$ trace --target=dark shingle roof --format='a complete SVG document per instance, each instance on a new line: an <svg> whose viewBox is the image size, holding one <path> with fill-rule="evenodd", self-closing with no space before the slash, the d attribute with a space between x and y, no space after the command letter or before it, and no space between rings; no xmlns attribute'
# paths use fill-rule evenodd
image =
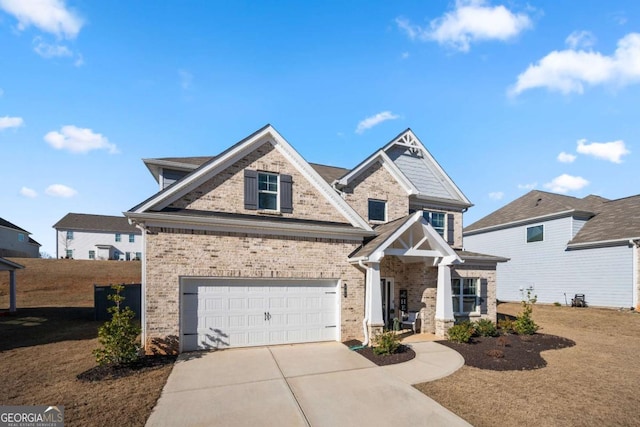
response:
<svg viewBox="0 0 640 427"><path fill-rule="evenodd" d="M68 213L52 227L56 229L69 230L103 231L110 232L118 232L140 234L140 230L129 223L127 218L118 216L111 216L87 214Z"/></svg>
<svg viewBox="0 0 640 427"><path fill-rule="evenodd" d="M194 157L173 157L159 158L155 160L178 163L185 163L191 165L200 166L205 163L215 158L215 156L198 156Z"/></svg>
<svg viewBox="0 0 640 427"><path fill-rule="evenodd" d="M8 221L7 221L2 218L0 218L0 226L12 229L26 233L28 233L29 232L25 230Z"/></svg>
<svg viewBox="0 0 640 427"><path fill-rule="evenodd" d="M471 261L477 261L500 262L505 262L509 261L509 258L502 257L498 256L479 253L469 251L461 250L455 250L458 256L464 261L468 260Z"/></svg>
<svg viewBox="0 0 640 427"><path fill-rule="evenodd" d="M640 237L640 195L629 197L610 201L603 203L598 214L589 220L576 235L570 244L595 242L636 238Z"/></svg>
<svg viewBox="0 0 640 427"><path fill-rule="evenodd" d="M528 193L490 214L470 225L464 228L464 233L492 227L568 211L579 211L592 215L599 212L603 204L608 199L593 195L588 196L582 199L563 195L535 190L533 190Z"/></svg>
<svg viewBox="0 0 640 427"><path fill-rule="evenodd" d="M382 244L394 233L413 217L413 215L409 215L378 226L373 229L377 234L377 236L366 243L349 256L351 258L367 257L374 253L378 247Z"/></svg>

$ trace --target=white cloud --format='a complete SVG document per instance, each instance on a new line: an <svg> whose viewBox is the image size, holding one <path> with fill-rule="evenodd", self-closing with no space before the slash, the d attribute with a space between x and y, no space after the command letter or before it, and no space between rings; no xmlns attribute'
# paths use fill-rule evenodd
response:
<svg viewBox="0 0 640 427"><path fill-rule="evenodd" d="M621 157L630 154L630 152L626 147L624 141L620 140L602 143L597 142L587 143L586 139L577 140L577 153L588 155L600 159L607 160L614 163L621 163L622 161Z"/></svg>
<svg viewBox="0 0 640 427"><path fill-rule="evenodd" d="M32 25L45 32L70 39L75 38L84 24L82 19L73 11L67 8L64 0L0 0L0 9L14 16L18 21L18 29L21 31Z"/></svg>
<svg viewBox="0 0 640 427"><path fill-rule="evenodd" d="M193 75L189 72L186 70L180 69L182 70L178 70L178 72L180 80L180 85L182 89L187 90L191 89L193 82Z"/></svg>
<svg viewBox="0 0 640 427"><path fill-rule="evenodd" d="M76 190L70 187L60 184L53 184L46 188L45 193L50 196L55 197L69 198L74 196L78 193Z"/></svg>
<svg viewBox="0 0 640 427"><path fill-rule="evenodd" d="M561 152L557 157L557 161L564 163L570 163L574 162L577 156L569 153Z"/></svg>
<svg viewBox="0 0 640 427"><path fill-rule="evenodd" d="M79 128L72 125L62 126L60 132L54 131L49 132L44 136L44 140L56 149L66 149L73 153L86 153L92 150L97 150L101 149L108 150L111 155L119 152L115 144L110 143L106 137L87 128Z"/></svg>
<svg viewBox="0 0 640 427"><path fill-rule="evenodd" d="M73 52L66 46L58 44L50 44L43 41L41 37L35 37L33 41L34 51L39 55L44 58L62 57L66 57L73 56Z"/></svg>
<svg viewBox="0 0 640 427"><path fill-rule="evenodd" d="M4 93L4 91L1 87L0 89L0 97L2 97Z"/></svg>
<svg viewBox="0 0 640 427"><path fill-rule="evenodd" d="M82 54L78 53L74 62L74 66L79 67L83 65L84 65L84 58Z"/></svg>
<svg viewBox="0 0 640 427"><path fill-rule="evenodd" d="M537 187L538 183L536 182L532 182L534 183L523 184L519 184L517 185L518 189L527 190L531 190Z"/></svg>
<svg viewBox="0 0 640 427"><path fill-rule="evenodd" d="M20 191L20 194L25 197L32 198L36 198L37 196L37 192L34 190L30 188L26 187L22 187Z"/></svg>
<svg viewBox="0 0 640 427"><path fill-rule="evenodd" d="M361 134L365 131L385 121L390 120L394 120L400 117L389 111L384 111L371 116L366 118L358 123L355 133Z"/></svg>
<svg viewBox="0 0 640 427"><path fill-rule="evenodd" d="M24 120L20 117L15 117L3 116L5 117L0 117L0 131L10 128L15 128L20 127L24 125Z"/></svg>
<svg viewBox="0 0 640 427"><path fill-rule="evenodd" d="M405 18L397 18L396 23L401 30L405 32L410 39L424 41L435 41L443 45L448 45L458 50L465 52L469 51L471 43L488 40L508 41L533 25L530 19L526 14L512 12L504 6L488 6L486 0L457 0L453 11L446 13L441 17L431 21L428 28L413 24Z"/></svg>
<svg viewBox="0 0 640 427"><path fill-rule="evenodd" d="M621 86L640 82L640 33L630 33L618 41L616 51L609 57L598 52L572 49L551 52L535 64L529 65L526 71L519 75L515 84L509 91L510 96L516 96L529 89L544 87L552 91L558 91L564 94L568 94L572 92L583 94L585 84L592 86L606 84Z"/></svg>
<svg viewBox="0 0 640 427"><path fill-rule="evenodd" d="M581 189L588 185L589 181L581 177L577 176L572 176L567 174L563 174L553 179L551 182L545 184L544 187L554 192L565 194L571 191L576 191Z"/></svg>
<svg viewBox="0 0 640 427"><path fill-rule="evenodd" d="M502 192L490 192L488 195L490 199L495 200L502 200L504 196L504 193Z"/></svg>
<svg viewBox="0 0 640 427"><path fill-rule="evenodd" d="M591 47L595 44L596 40L595 36L591 32L582 30L584 31L574 31L566 38L565 42L570 49L585 48Z"/></svg>
<svg viewBox="0 0 640 427"><path fill-rule="evenodd" d="M408 59L410 56L409 52L406 52L406 51L402 53L401 56L402 59Z"/></svg>

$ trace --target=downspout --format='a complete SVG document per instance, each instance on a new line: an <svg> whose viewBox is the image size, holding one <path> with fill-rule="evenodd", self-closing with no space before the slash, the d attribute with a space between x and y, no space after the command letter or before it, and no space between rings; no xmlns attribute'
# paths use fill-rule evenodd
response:
<svg viewBox="0 0 640 427"><path fill-rule="evenodd" d="M147 251L146 244L146 228L144 223L134 223L134 225L141 230L142 244L141 274L141 346L146 352L146 338L147 334L146 315L146 255ZM129 220L130 224L131 220Z"/></svg>
<svg viewBox="0 0 640 427"><path fill-rule="evenodd" d="M640 240L629 240L629 244L632 245L632 308L635 310L640 310L640 303L639 299L640 285L638 282L638 260L638 249L640 245Z"/></svg>
<svg viewBox="0 0 640 427"><path fill-rule="evenodd" d="M369 345L369 336L367 324L369 319L369 305L367 301L368 292L370 292L370 288L369 283L370 281L367 274L367 268L364 264L363 260L358 260L358 264L365 272L365 316L362 322L363 326L364 338L362 345L366 347Z"/></svg>

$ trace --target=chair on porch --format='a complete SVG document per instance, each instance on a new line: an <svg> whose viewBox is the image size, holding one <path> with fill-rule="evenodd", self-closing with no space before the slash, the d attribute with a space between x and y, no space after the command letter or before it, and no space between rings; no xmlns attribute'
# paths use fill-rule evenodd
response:
<svg viewBox="0 0 640 427"><path fill-rule="evenodd" d="M420 320L419 316L420 312L415 312L409 311L406 316L402 316L402 320L401 325L402 328L411 328L415 334L416 332L417 334L417 325L419 324Z"/></svg>

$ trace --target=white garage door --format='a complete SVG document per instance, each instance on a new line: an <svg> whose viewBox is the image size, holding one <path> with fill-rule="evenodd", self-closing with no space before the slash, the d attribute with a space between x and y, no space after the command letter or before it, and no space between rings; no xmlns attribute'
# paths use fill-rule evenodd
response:
<svg viewBox="0 0 640 427"><path fill-rule="evenodd" d="M336 281L314 281L308 280L288 281L196 278L184 278L181 285L181 334L183 351L217 348L239 347L338 340L338 290Z"/></svg>

